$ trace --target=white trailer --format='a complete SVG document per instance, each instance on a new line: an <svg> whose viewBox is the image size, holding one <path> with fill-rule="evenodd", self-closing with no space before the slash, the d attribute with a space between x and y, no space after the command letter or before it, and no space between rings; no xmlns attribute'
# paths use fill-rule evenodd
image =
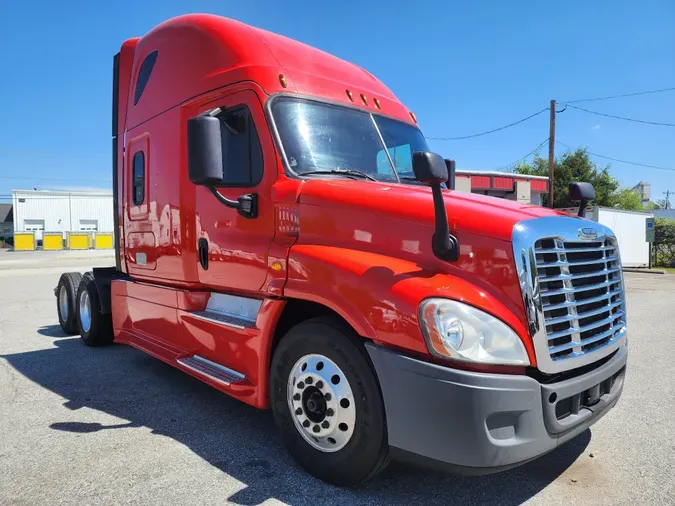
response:
<svg viewBox="0 0 675 506"><path fill-rule="evenodd" d="M649 245L646 241L646 226L647 218L652 218L653 214L646 212L631 211L594 206L587 212L586 217L612 229L617 236L623 267L644 267L649 265Z"/></svg>
<svg viewBox="0 0 675 506"><path fill-rule="evenodd" d="M598 206L587 206L586 211L586 218L609 227L614 231L618 241L622 264L625 267L648 267L650 246L646 240L647 218L653 218L653 214L648 212L631 211ZM573 215L577 215L579 208L559 208L558 211Z"/></svg>

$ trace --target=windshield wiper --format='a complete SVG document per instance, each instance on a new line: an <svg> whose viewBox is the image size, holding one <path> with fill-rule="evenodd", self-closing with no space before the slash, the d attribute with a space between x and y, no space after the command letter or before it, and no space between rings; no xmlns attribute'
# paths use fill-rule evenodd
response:
<svg viewBox="0 0 675 506"><path fill-rule="evenodd" d="M364 172L358 170L350 169L326 169L324 170L313 170L300 173L298 174L302 176L312 174L333 174L364 178L373 181L377 181L377 179Z"/></svg>

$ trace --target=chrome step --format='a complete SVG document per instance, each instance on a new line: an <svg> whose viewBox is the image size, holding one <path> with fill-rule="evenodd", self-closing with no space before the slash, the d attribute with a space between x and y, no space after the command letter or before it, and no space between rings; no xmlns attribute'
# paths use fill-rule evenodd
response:
<svg viewBox="0 0 675 506"><path fill-rule="evenodd" d="M212 310L204 310L206 311L193 312L189 314L194 317L213 322L240 329L253 328L255 327L255 321L244 317L231 315L226 313Z"/></svg>
<svg viewBox="0 0 675 506"><path fill-rule="evenodd" d="M177 360L178 363L200 374L225 385L242 382L245 378L243 374L211 361L196 355L183 358Z"/></svg>

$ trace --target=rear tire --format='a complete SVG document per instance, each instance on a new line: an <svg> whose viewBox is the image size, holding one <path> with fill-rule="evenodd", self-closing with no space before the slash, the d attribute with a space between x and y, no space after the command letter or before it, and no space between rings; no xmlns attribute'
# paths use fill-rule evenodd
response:
<svg viewBox="0 0 675 506"><path fill-rule="evenodd" d="M114 337L112 323L112 314L101 314L100 300L97 287L92 272L87 272L82 278L80 282L77 294L77 319L80 335L85 345L92 347L105 345L111 343Z"/></svg>
<svg viewBox="0 0 675 506"><path fill-rule="evenodd" d="M65 333L70 335L77 334L78 330L76 303L77 294L82 275L76 272L62 274L55 290L57 311L60 326Z"/></svg>
<svg viewBox="0 0 675 506"><path fill-rule="evenodd" d="M351 329L331 318L316 318L296 325L283 337L274 353L270 374L270 405L283 441L289 452L307 472L326 482L342 486L356 485L369 480L386 467L389 453L384 406L378 382L359 337Z"/></svg>

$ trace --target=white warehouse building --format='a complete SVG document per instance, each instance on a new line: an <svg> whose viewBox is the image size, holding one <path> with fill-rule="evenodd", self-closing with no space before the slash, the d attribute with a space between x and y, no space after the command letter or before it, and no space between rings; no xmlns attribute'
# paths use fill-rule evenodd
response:
<svg viewBox="0 0 675 506"><path fill-rule="evenodd" d="M37 241L41 241L43 232L61 232L65 237L67 232L113 232L113 196L111 192L31 190L12 190L14 232L34 231Z"/></svg>

